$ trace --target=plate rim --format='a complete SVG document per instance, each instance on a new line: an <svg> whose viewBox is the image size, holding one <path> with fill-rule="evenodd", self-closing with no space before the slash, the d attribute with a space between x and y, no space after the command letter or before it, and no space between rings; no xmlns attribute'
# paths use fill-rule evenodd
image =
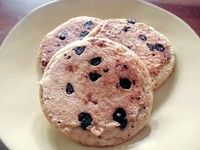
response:
<svg viewBox="0 0 200 150"><path fill-rule="evenodd" d="M44 8L45 7L49 7L47 6L54 5L56 3L58 3L63 1L65 0L53 0L49 2L48 2L37 7L32 10L25 15L22 19L17 22L14 26L8 33L2 42L1 47L0 45L0 49L4 47L7 41L14 30L24 22L24 20L25 20L31 15ZM192 27L181 18L178 16L177 16L171 12L160 7L150 3L144 0L135 0L142 3L147 6L152 7L158 9L161 11L162 11L173 17L174 17L183 24L189 29L190 29L197 38L199 37L197 33L192 29Z"/></svg>
<svg viewBox="0 0 200 150"><path fill-rule="evenodd" d="M42 10L45 7L47 7L63 1L65 0L52 0L52 1L45 3L33 9L29 12L16 23L8 33L3 40L1 45L0 46L0 54L2 49L3 51L3 49L6 45L8 40L14 31L25 21L28 17L32 15L38 11ZM144 0L135 0L142 3L147 6L152 7L164 12L168 15L175 18L176 19L180 22L189 30L197 37L195 38L199 38L198 34L192 29L190 25L183 20L183 19L178 16L177 16L171 12L160 7L150 3ZM1 142L3 147L1 147L0 148L4 148L4 145L5 147L6 145L5 149L6 147L7 149L4 150L7 150L8 149L8 146L3 142L1 138L0 139L0 143L1 145Z"/></svg>

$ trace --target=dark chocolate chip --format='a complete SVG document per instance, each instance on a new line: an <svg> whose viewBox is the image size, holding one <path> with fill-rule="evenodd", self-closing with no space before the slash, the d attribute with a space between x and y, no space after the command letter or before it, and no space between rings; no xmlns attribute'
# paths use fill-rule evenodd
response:
<svg viewBox="0 0 200 150"><path fill-rule="evenodd" d="M80 37L81 39L85 37L85 36L89 34L89 32L88 31L84 31L80 33Z"/></svg>
<svg viewBox="0 0 200 150"><path fill-rule="evenodd" d="M127 19L127 22L131 24L135 24L136 22L136 20L132 19Z"/></svg>
<svg viewBox="0 0 200 150"><path fill-rule="evenodd" d="M161 44L151 44L147 43L147 47L152 51L156 50L162 52L165 50L164 46Z"/></svg>
<svg viewBox="0 0 200 150"><path fill-rule="evenodd" d="M122 129L126 127L127 123L126 114L125 110L122 108L120 107L116 109L112 116L114 121L118 122L120 124L120 128Z"/></svg>
<svg viewBox="0 0 200 150"><path fill-rule="evenodd" d="M91 29L94 24L91 20L88 21L83 24L83 26L87 29Z"/></svg>
<svg viewBox="0 0 200 150"><path fill-rule="evenodd" d="M102 78L102 75L95 72L91 73L93 72L90 72L89 75L90 80L94 82L95 81L99 79L101 76Z"/></svg>
<svg viewBox="0 0 200 150"><path fill-rule="evenodd" d="M86 112L81 112L78 116L78 120L80 121L80 125L83 130L86 130L87 127L91 125L92 120L93 120L90 114Z"/></svg>
<svg viewBox="0 0 200 150"><path fill-rule="evenodd" d="M146 43L148 44L146 44L149 49L149 50L153 51L154 49L154 45L152 44Z"/></svg>
<svg viewBox="0 0 200 150"><path fill-rule="evenodd" d="M122 120L120 123L119 121L120 125L119 127L122 129L124 129L126 126L128 121L126 120L128 119L126 119Z"/></svg>
<svg viewBox="0 0 200 150"><path fill-rule="evenodd" d="M42 63L42 66L46 67L48 63L49 62L44 60L40 63Z"/></svg>
<svg viewBox="0 0 200 150"><path fill-rule="evenodd" d="M131 87L132 82L127 78L120 78L120 86L124 89L130 89Z"/></svg>
<svg viewBox="0 0 200 150"><path fill-rule="evenodd" d="M67 32L63 32L59 34L59 39L61 40L65 40L67 36Z"/></svg>
<svg viewBox="0 0 200 150"><path fill-rule="evenodd" d="M107 68L102 70L105 72L108 72L110 70Z"/></svg>
<svg viewBox="0 0 200 150"><path fill-rule="evenodd" d="M120 107L118 108L117 108L113 114L113 120L117 121L123 119L127 118L126 117L126 113L124 109Z"/></svg>
<svg viewBox="0 0 200 150"><path fill-rule="evenodd" d="M87 46L80 46L72 49L76 51L74 52L78 55L81 55L84 51L86 47Z"/></svg>
<svg viewBox="0 0 200 150"><path fill-rule="evenodd" d="M139 39L143 41L146 41L147 39L148 38L144 35L142 34L138 36Z"/></svg>
<svg viewBox="0 0 200 150"><path fill-rule="evenodd" d="M128 32L130 28L131 27L125 27L122 29L124 32Z"/></svg>
<svg viewBox="0 0 200 150"><path fill-rule="evenodd" d="M70 84L72 83L67 83L66 90L67 95L68 94L72 94L74 91L74 89L72 85Z"/></svg>
<svg viewBox="0 0 200 150"><path fill-rule="evenodd" d="M100 64L102 60L101 61L101 57L96 57L92 59L91 58L90 63L91 65L96 66Z"/></svg>
<svg viewBox="0 0 200 150"><path fill-rule="evenodd" d="M155 50L163 52L165 49L163 45L161 44L155 44L154 47Z"/></svg>

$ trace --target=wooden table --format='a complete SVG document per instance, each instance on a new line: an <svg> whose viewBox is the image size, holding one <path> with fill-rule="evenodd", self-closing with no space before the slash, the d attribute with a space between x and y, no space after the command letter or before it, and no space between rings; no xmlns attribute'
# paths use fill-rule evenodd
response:
<svg viewBox="0 0 200 150"><path fill-rule="evenodd" d="M20 20L29 12L33 9L39 6L48 2L53 1L51 0L4 0L0 0L0 45L3 41L3 40L14 25ZM151 3L161 7L175 14L181 18L189 24L196 32L200 37L200 0L145 0ZM0 142L0 150L6 150L6 147Z"/></svg>

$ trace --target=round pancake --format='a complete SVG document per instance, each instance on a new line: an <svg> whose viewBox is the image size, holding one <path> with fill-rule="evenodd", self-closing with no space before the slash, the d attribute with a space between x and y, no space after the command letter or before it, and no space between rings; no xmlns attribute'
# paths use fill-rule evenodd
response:
<svg viewBox="0 0 200 150"><path fill-rule="evenodd" d="M54 30L47 34L41 43L39 50L39 54L40 62L42 70L44 70L51 58L57 51L65 46L70 43L74 41L79 40L83 38L95 27L101 22L101 20L97 18L84 16L79 17L73 18L62 24L54 29Z"/></svg>
<svg viewBox="0 0 200 150"><path fill-rule="evenodd" d="M140 59L131 50L120 44L107 39L89 38L85 38L85 39L71 43L55 54L48 65L40 82L41 86L41 105L44 113L48 120L66 136L84 145L97 146L108 146L120 144L126 141L132 137L147 124L150 117L153 100L152 87L149 73L146 67Z"/></svg>
<svg viewBox="0 0 200 150"><path fill-rule="evenodd" d="M107 38L120 43L124 45L136 53L140 59L144 62L147 67L151 77L153 86L154 89L158 88L169 76L173 70L173 69L175 65L175 57L172 45L171 44L167 38L163 35L155 30L154 28L147 25L143 23L136 23L135 20L131 19L109 19L104 21L99 25L91 31L88 37Z"/></svg>

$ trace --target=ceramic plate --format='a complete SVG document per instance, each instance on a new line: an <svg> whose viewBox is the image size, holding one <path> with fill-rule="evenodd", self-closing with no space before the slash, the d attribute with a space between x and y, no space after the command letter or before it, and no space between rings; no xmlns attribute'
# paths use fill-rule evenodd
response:
<svg viewBox="0 0 200 150"><path fill-rule="evenodd" d="M38 71L37 64L38 51L39 43L46 34L58 25L73 17L85 15L92 16L104 19L109 18L134 18L139 22L144 22L154 27L159 31L168 37L173 44L175 49L177 61L175 70L165 84L154 93L154 106L151 121L136 137L119 146L106 148L110 150L157 150L200 150L200 67L200 39L192 29L187 24L177 17L159 8L141 1L130 0L103 0L99 1L89 0L66 0L64 1L59 1L47 4L34 10L14 27L4 41L0 50L0 137L11 150L91 150L99 148L88 147L77 144L67 139L51 126L42 114L39 101Z"/></svg>

